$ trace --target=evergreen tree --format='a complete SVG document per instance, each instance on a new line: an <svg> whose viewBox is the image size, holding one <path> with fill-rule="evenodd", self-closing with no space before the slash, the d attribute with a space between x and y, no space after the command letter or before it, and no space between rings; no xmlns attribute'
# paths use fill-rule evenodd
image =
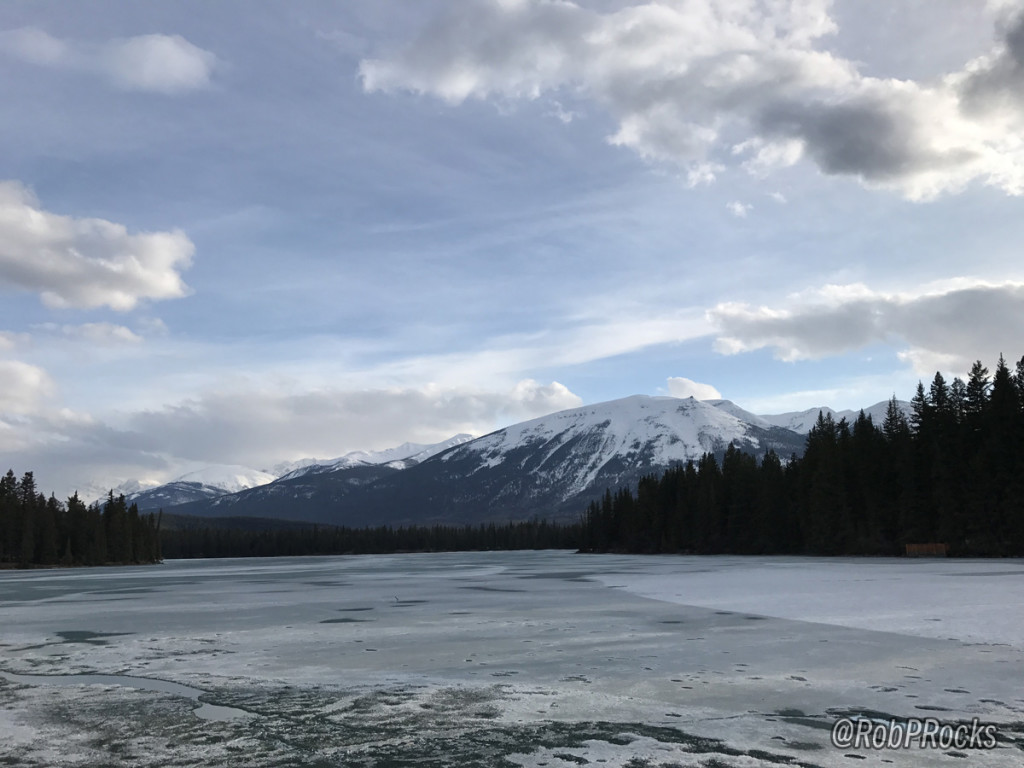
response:
<svg viewBox="0 0 1024 768"><path fill-rule="evenodd" d="M972 365L966 387L966 411L969 418L979 419L986 406L990 388L989 371L979 360Z"/></svg>
<svg viewBox="0 0 1024 768"><path fill-rule="evenodd" d="M930 414L930 405L924 389L923 383L918 382L917 390L911 401L912 410L912 414L910 418L910 425L914 434L919 434L923 424L928 422Z"/></svg>
<svg viewBox="0 0 1024 768"><path fill-rule="evenodd" d="M883 430L886 438L891 442L909 438L910 434L910 427L905 413L900 406L894 393L888 404L885 418L883 424Z"/></svg>

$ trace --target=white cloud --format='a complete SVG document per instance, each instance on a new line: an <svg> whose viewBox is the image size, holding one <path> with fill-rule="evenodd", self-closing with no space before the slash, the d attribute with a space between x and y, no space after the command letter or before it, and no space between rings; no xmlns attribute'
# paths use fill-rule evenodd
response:
<svg viewBox="0 0 1024 768"><path fill-rule="evenodd" d="M20 361L10 360L0 360L0 413L25 413L33 411L40 401L54 392L54 383L44 369Z"/></svg>
<svg viewBox="0 0 1024 768"><path fill-rule="evenodd" d="M629 148L651 162L680 166L692 180L709 181L708 169L730 157L757 176L808 158L824 173L856 177L868 186L896 189L910 199L923 200L960 189L976 180L1013 194L1024 193L1024 16L1004 16L996 48L955 73L927 82L864 76L856 64L826 50L827 39L838 31L827 0L780 2L681 0L618 3L605 10L565 0L525 0L513 3L496 0L467 0L437 19L406 47L390 55L364 59L359 69L366 91L409 91L437 96L455 105L469 98L500 100L553 98L561 91L571 91L603 106L618 123L610 143Z"/></svg>
<svg viewBox="0 0 1024 768"><path fill-rule="evenodd" d="M698 382L692 380L684 377L669 377L667 380L668 390L669 394L674 397L685 398L692 397L698 400L706 400L721 399L722 395L716 388L711 385Z"/></svg>
<svg viewBox="0 0 1024 768"><path fill-rule="evenodd" d="M1001 353L1014 360L1024 353L1024 283L1006 282L997 284L961 279L913 292L891 293L875 291L861 284L828 287L794 296L781 308L735 303L721 303L708 312L708 320L718 328L715 350L726 355L770 347L781 360L816 359L840 354L875 343L906 344L901 356L922 375L929 375L938 369L963 373L975 359L993 361Z"/></svg>
<svg viewBox="0 0 1024 768"><path fill-rule="evenodd" d="M541 384L532 379L524 379L517 383L510 393L509 403L499 409L497 419L502 422L512 423L548 414L554 411L581 406L583 404L582 399L562 384L556 381L546 385Z"/></svg>
<svg viewBox="0 0 1024 768"><path fill-rule="evenodd" d="M96 74L120 89L175 94L208 87L218 60L215 55L196 46L179 35L150 34L95 43L55 38L42 30L30 27L0 32L0 51L37 66Z"/></svg>
<svg viewBox="0 0 1024 768"><path fill-rule="evenodd" d="M46 324L40 327L41 329L57 333L69 339L105 346L140 343L143 338L124 326L102 322L77 325L66 325Z"/></svg>
<svg viewBox="0 0 1024 768"><path fill-rule="evenodd" d="M108 76L113 83L127 90L150 91L171 94L208 87L217 58L211 53L195 46L180 36L172 35L151 34L121 40L111 41L102 47L97 62L98 68Z"/></svg>
<svg viewBox="0 0 1024 768"><path fill-rule="evenodd" d="M727 203L726 208L736 217L741 218L745 218L750 210L752 210L753 206L749 204L745 204L738 201L734 201Z"/></svg>
<svg viewBox="0 0 1024 768"><path fill-rule="evenodd" d="M578 115L574 112L563 107L561 103L553 100L552 107L547 114L557 119L564 124L570 124Z"/></svg>
<svg viewBox="0 0 1024 768"><path fill-rule="evenodd" d="M131 310L140 300L177 298L186 295L188 290L179 273L190 265L195 246L182 231L130 234L124 226L100 218L78 219L45 211L31 193L17 181L0 181L0 283L39 292L47 306L89 308L107 306L116 310Z"/></svg>

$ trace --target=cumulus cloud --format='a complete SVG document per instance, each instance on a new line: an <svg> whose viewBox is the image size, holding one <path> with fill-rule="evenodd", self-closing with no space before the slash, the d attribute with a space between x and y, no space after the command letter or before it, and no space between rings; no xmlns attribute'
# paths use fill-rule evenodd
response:
<svg viewBox="0 0 1024 768"><path fill-rule="evenodd" d="M698 382L692 380L684 377L668 377L667 384L669 394L674 397L685 398L692 397L698 400L706 400L721 399L722 395L716 388L711 385Z"/></svg>
<svg viewBox="0 0 1024 768"><path fill-rule="evenodd" d="M0 51L32 64L57 69L85 72L100 76L116 87L127 90L175 94L208 87L217 63L216 56L177 35L150 34L95 43L56 38L39 29L29 27L0 32Z"/></svg>
<svg viewBox="0 0 1024 768"><path fill-rule="evenodd" d="M745 218L749 212L753 207L752 205L743 203L738 201L731 201L726 206L731 214L738 218Z"/></svg>
<svg viewBox="0 0 1024 768"><path fill-rule="evenodd" d="M24 413L32 411L42 399L52 394L54 390L53 382L47 373L41 368L17 360L0 360L0 413Z"/></svg>
<svg viewBox="0 0 1024 768"><path fill-rule="evenodd" d="M556 381L544 385L532 379L524 379L517 383L508 397L508 403L499 409L498 417L501 422L515 422L582 405L582 399L562 384Z"/></svg>
<svg viewBox="0 0 1024 768"><path fill-rule="evenodd" d="M631 149L649 161L679 166L691 181L710 182L714 169L730 159L758 176L807 158L826 174L856 177L866 185L896 189L910 199L925 200L977 180L1016 195L1024 192L1024 88L1024 15L1012 16L1001 26L997 48L957 71L927 82L865 76L854 63L826 50L828 38L838 32L828 0L757 1L655 0L588 7L568 0L468 0L438 18L403 49L360 62L361 77L366 91L409 91L437 96L454 105L470 98L501 100L555 98L560 91L572 91L602 105L618 123L610 143Z"/></svg>
<svg viewBox="0 0 1024 768"><path fill-rule="evenodd" d="M178 298L189 292L179 273L190 265L195 246L182 231L130 234L123 225L97 218L74 218L45 211L31 193L17 181L2 181L0 185L0 283L40 293L45 304L52 307L94 308L104 306L121 311L132 309L140 300Z"/></svg>
<svg viewBox="0 0 1024 768"><path fill-rule="evenodd" d="M719 329L714 348L726 355L770 347L781 360L815 359L843 353L875 343L890 342L907 345L901 355L922 375L929 375L938 369L960 372L967 370L974 359L994 360L1001 352L1011 359L1024 353L1024 283L1009 282L996 284L961 280L915 293L888 293L875 291L861 284L828 287L792 297L787 307L776 308L738 303L721 303L708 312L709 321Z"/></svg>

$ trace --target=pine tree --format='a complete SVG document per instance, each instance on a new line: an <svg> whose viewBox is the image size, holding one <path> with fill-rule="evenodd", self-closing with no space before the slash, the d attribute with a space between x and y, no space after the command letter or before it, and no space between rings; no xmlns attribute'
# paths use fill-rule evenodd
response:
<svg viewBox="0 0 1024 768"><path fill-rule="evenodd" d="M883 431L887 439L891 442L904 439L909 438L910 434L910 427L905 413L900 406L894 393L888 404L885 418L883 424Z"/></svg>
<svg viewBox="0 0 1024 768"><path fill-rule="evenodd" d="M979 418L987 405L989 391L991 387L989 380L989 371L979 359L972 365L966 387L966 410L969 418Z"/></svg>
<svg viewBox="0 0 1024 768"><path fill-rule="evenodd" d="M919 380L916 392L911 401L912 410L912 414L910 418L910 425L914 434L919 434L923 426L929 421L931 408L922 383Z"/></svg>
<svg viewBox="0 0 1024 768"><path fill-rule="evenodd" d="M960 424L964 422L968 411L967 404L967 387L964 381L956 376L950 385L950 399L952 408L953 418L956 423Z"/></svg>

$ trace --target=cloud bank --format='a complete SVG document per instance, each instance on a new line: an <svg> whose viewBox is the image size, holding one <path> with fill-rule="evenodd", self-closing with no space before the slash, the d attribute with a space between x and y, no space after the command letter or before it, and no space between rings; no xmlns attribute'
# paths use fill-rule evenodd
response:
<svg viewBox="0 0 1024 768"><path fill-rule="evenodd" d="M161 409L123 414L118 423L64 411L40 413L17 420L0 416L0 459L32 469L61 494L88 487L98 491L141 476L166 480L197 464L229 463L261 468L304 457L331 458L355 449L381 449L407 442L438 442L462 431L480 435L507 424L582 405L580 398L558 382L543 384L527 379L506 390L427 386L396 389L356 390L326 389L292 394L255 390L214 392ZM34 375L46 375L28 366L6 366L0 362L0 384L11 384L0 397L15 398L21 410L30 401Z"/></svg>
<svg viewBox="0 0 1024 768"><path fill-rule="evenodd" d="M171 95L208 87L217 62L215 55L194 45L179 35L150 34L96 43L59 39L37 28L27 27L0 33L0 51L33 65L55 69L83 72L99 76L115 87L130 91L145 91Z"/></svg>
<svg viewBox="0 0 1024 768"><path fill-rule="evenodd" d="M87 218L78 219L45 211L26 187L14 181L2 181L0 185L0 284L38 292L46 305L58 308L95 308L103 306L122 311L134 308L140 300L179 298L189 292L179 273L190 265L195 246L182 231L130 234L124 226L103 219Z"/></svg>
<svg viewBox="0 0 1024 768"><path fill-rule="evenodd" d="M859 284L827 287L790 298L789 306L778 308L737 303L721 303L708 312L708 320L719 329L714 348L722 354L735 354L768 347L781 360L819 359L882 342L904 344L903 358L911 363L920 375L929 376L939 369L961 373L978 357L992 363L1001 353L1011 360L1024 354L1024 283L1012 282L993 284L977 281L957 280L950 284L914 293L883 293Z"/></svg>
<svg viewBox="0 0 1024 768"><path fill-rule="evenodd" d="M758 176L806 158L824 174L855 177L868 186L890 188L913 200L926 200L978 181L1017 196L1024 191L1024 15L1004 12L995 48L957 71L925 82L862 75L857 65L830 52L824 46L839 29L830 14L831 0L729 0L663 0L586 6L566 0L467 0L434 20L419 36L399 51L361 61L360 74L366 91L408 91L436 96L454 105L471 98L509 101L571 94L600 103L618 124L608 142L630 149L651 162L680 167L693 183L709 182L720 168L737 163Z"/></svg>

